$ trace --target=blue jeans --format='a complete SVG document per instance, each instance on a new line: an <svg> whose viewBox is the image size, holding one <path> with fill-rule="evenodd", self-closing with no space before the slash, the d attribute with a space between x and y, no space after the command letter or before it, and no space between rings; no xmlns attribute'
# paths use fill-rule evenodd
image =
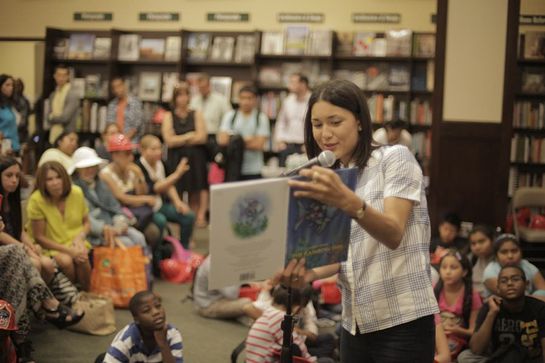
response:
<svg viewBox="0 0 545 363"><path fill-rule="evenodd" d="M375 332L363 334L358 333L354 336L350 334L347 330L343 329L341 333L341 362L347 363L431 363L434 361L435 343L435 327L433 314L410 322L383 330Z"/></svg>
<svg viewBox="0 0 545 363"><path fill-rule="evenodd" d="M191 211L185 214L178 213L172 203L163 203L162 207L153 215L153 222L156 224L160 231L161 235L166 227L167 221L177 223L180 227L180 241L184 248L188 249L193 231L193 227L195 219L195 214Z"/></svg>

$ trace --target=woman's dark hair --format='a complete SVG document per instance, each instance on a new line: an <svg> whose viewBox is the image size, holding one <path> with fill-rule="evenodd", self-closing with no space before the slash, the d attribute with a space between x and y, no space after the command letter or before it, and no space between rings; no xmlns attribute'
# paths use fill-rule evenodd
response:
<svg viewBox="0 0 545 363"><path fill-rule="evenodd" d="M473 234L477 233L481 233L490 240L492 245L493 245L494 238L495 232L493 228L489 226L481 224L482 225L475 225L472 229L468 234L468 239L470 239ZM473 255L471 259L471 265L473 266L477 263L478 257Z"/></svg>
<svg viewBox="0 0 545 363"><path fill-rule="evenodd" d="M78 134L74 131L70 131L64 130L55 140L53 145L55 148L59 148L60 141L61 142L64 138L70 134L74 133Z"/></svg>
<svg viewBox="0 0 545 363"><path fill-rule="evenodd" d="M288 303L288 289L281 285L277 285L274 289L272 293L273 303L280 306L287 307ZM291 288L291 300L292 306L298 306L302 307L303 298L301 290L297 288Z"/></svg>
<svg viewBox="0 0 545 363"><path fill-rule="evenodd" d="M72 188L71 180L66 170L60 162L54 161L48 161L39 167L36 173L36 183L35 190L39 190L41 194L46 200L51 201L51 196L47 190L46 184L47 176L47 172L51 170L57 173L61 179L63 184L62 189L61 199L65 199L71 192Z"/></svg>
<svg viewBox="0 0 545 363"><path fill-rule="evenodd" d="M376 147L373 143L372 134L373 132L370 114L364 94L354 83L344 80L332 80L318 86L312 93L310 97L305 118L304 131L305 145L309 159L316 157L322 151L319 147L313 136L312 115L312 109L315 103L322 101L327 102L351 112L361 127L358 130L358 143L354 152L353 157L357 167L363 169L366 165L371 153Z"/></svg>
<svg viewBox="0 0 545 363"><path fill-rule="evenodd" d="M7 201L2 203L0 207L0 214L5 221L11 221L12 228L6 228L5 232L9 234L13 233L12 237L18 240L21 240L22 226L21 198L20 193L21 183L19 179L19 183L15 191L7 195ZM15 158L7 156L0 156L0 193L5 199L7 194L3 187L1 180L2 173L7 169L14 165L19 165L20 169L22 169L21 165ZM10 208L8 217L7 218L3 207L4 203L9 204Z"/></svg>
<svg viewBox="0 0 545 363"><path fill-rule="evenodd" d="M5 95L0 91L0 107L9 106L13 104L13 93L11 97L9 97ZM4 83L10 79L14 82L14 78L10 75L6 74L0 74L0 89L4 84Z"/></svg>
<svg viewBox="0 0 545 363"><path fill-rule="evenodd" d="M449 249L445 255L441 258L440 267L445 258L449 256L456 258L460 263L464 271L466 271L466 275L463 277L464 287L463 306L462 310L463 324L466 329L469 325L469 321L472 308L472 295L473 291L472 274L472 269L469 261L467 257L456 249ZM434 293L437 300L439 302L440 294L444 288L444 284L441 277L434 288Z"/></svg>

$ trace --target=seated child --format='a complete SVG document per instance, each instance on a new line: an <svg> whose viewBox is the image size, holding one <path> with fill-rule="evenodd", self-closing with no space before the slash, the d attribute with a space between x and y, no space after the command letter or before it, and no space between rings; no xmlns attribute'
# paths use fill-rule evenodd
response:
<svg viewBox="0 0 545 363"><path fill-rule="evenodd" d="M18 362L15 348L10 335L18 330L16 323L15 309L10 303L0 299L0 362L5 363L14 363Z"/></svg>
<svg viewBox="0 0 545 363"><path fill-rule="evenodd" d="M128 305L135 322L128 325L117 334L109 348L104 359L104 363L129 362L146 362L183 363L182 350L182 337L179 331L173 326L167 323L165 311L160 297L149 291L141 291L134 295Z"/></svg>
<svg viewBox="0 0 545 363"><path fill-rule="evenodd" d="M246 359L250 362L280 362L280 356L283 340L283 331L281 326L287 308L288 300L288 293L286 288L279 285L273 291L273 299L272 303L255 322L250 329L246 342ZM305 338L294 329L293 333L293 351L294 355L304 358L310 362L317 362L316 357L311 356L305 343ZM293 288L291 293L292 305L292 312L294 316L299 314L304 303L301 290ZM324 358L324 362L328 359Z"/></svg>
<svg viewBox="0 0 545 363"><path fill-rule="evenodd" d="M485 293L487 297L492 294L497 294L497 277L502 267L509 266L518 266L524 271L527 279L526 290L526 295L532 295L538 299L545 300L545 280L538 268L527 260L523 258L521 249L517 237L511 234L502 234L495 240L494 245L495 261L490 262L484 271L483 278L486 289Z"/></svg>
<svg viewBox="0 0 545 363"><path fill-rule="evenodd" d="M442 219L439 225L439 236L431 239L430 246L431 262L434 266L438 265L441 258L449 248L455 248L466 256L469 251L469 245L467 239L458 236L461 224L460 218L455 213L447 213Z"/></svg>
<svg viewBox="0 0 545 363"><path fill-rule="evenodd" d="M478 315L475 332L469 342L470 350L463 351L458 357L458 362L465 363L497 362L501 363L514 362L543 362L545 355L544 347L545 337L545 303L541 301L525 295L525 290L528 283L525 273L521 267L516 265L510 265L501 268L497 280L497 292L499 297L494 296L488 299L488 303L483 306Z"/></svg>
<svg viewBox="0 0 545 363"><path fill-rule="evenodd" d="M469 238L472 257L472 276L474 289L484 298L486 297L485 291L485 287L483 283L483 277L484 271L489 263L494 260L494 247L493 249L494 232L492 228L484 225L476 225L470 232L468 236Z"/></svg>

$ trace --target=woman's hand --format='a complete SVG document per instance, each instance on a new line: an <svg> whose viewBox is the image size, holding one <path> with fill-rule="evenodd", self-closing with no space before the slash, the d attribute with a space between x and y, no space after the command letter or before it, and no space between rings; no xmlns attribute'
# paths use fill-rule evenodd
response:
<svg viewBox="0 0 545 363"><path fill-rule="evenodd" d="M103 230L103 241L105 246L114 246L115 242L115 238L118 234L114 227L109 225L104 225Z"/></svg>
<svg viewBox="0 0 545 363"><path fill-rule="evenodd" d="M343 182L337 173L331 169L315 166L309 169L304 169L299 172L299 175L310 179L306 181L300 180L289 180L288 184L296 190L294 194L295 197L304 197L314 199L327 205L335 207L345 211L352 212L350 207L353 203L354 198L358 198L353 191L348 188Z"/></svg>
<svg viewBox="0 0 545 363"><path fill-rule="evenodd" d="M156 205L157 201L155 196L151 195L146 195L145 197L144 195L145 204L146 204L153 208Z"/></svg>
<svg viewBox="0 0 545 363"><path fill-rule="evenodd" d="M305 259L303 258L298 261L294 259L291 260L282 272L277 273L272 280L272 285L275 286L280 283L281 284L288 287L298 288L302 288L312 281L317 278L316 273L312 270L306 270L305 265Z"/></svg>

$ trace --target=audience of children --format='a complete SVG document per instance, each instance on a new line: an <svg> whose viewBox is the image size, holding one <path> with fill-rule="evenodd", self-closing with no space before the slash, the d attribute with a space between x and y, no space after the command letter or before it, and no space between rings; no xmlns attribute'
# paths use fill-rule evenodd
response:
<svg viewBox="0 0 545 363"><path fill-rule="evenodd" d="M545 280L538 268L527 260L523 258L518 239L515 235L509 234L502 234L495 240L494 245L495 261L490 262L483 273L483 279L486 289L485 294L488 296L492 294L497 294L498 290L497 277L502 267L511 266L519 266L524 272L527 280L526 289L526 293L540 299L545 301Z"/></svg>
<svg viewBox="0 0 545 363"><path fill-rule="evenodd" d="M117 334L107 351L103 361L105 363L141 362L183 363L183 351L182 336L176 328L167 322L165 310L160 297L151 291L142 291L135 294L131 299L129 306L134 322L128 325Z"/></svg>
<svg viewBox="0 0 545 363"><path fill-rule="evenodd" d="M141 140L140 146L142 156L135 162L140 168L145 178L150 195L155 195L157 203L160 207L155 212L153 216L153 221L159 228L161 235L168 222L176 222L180 227L180 241L185 249L189 248L189 243L192 236L195 219L195 215L179 195L175 185L189 170L188 158L181 158L174 171L169 174L166 166L162 159L162 145L160 139L153 135L145 135Z"/></svg>
<svg viewBox="0 0 545 363"><path fill-rule="evenodd" d="M459 232L461 225L461 219L454 213L446 213L443 217L439 225L439 235L436 237L431 239L430 244L431 261L432 265L436 266L445 252L450 248L454 248L464 254L467 254L469 250L468 242L466 239L459 236Z"/></svg>
<svg viewBox="0 0 545 363"><path fill-rule="evenodd" d="M500 363L523 362L545 362L545 303L530 296L525 296L525 291L528 283L524 269L517 265L506 265L500 268L495 290L498 294L488 299L488 303L483 306L478 315L475 331L469 343L470 349L462 352L458 357L458 363L473 363L496 362Z"/></svg>

